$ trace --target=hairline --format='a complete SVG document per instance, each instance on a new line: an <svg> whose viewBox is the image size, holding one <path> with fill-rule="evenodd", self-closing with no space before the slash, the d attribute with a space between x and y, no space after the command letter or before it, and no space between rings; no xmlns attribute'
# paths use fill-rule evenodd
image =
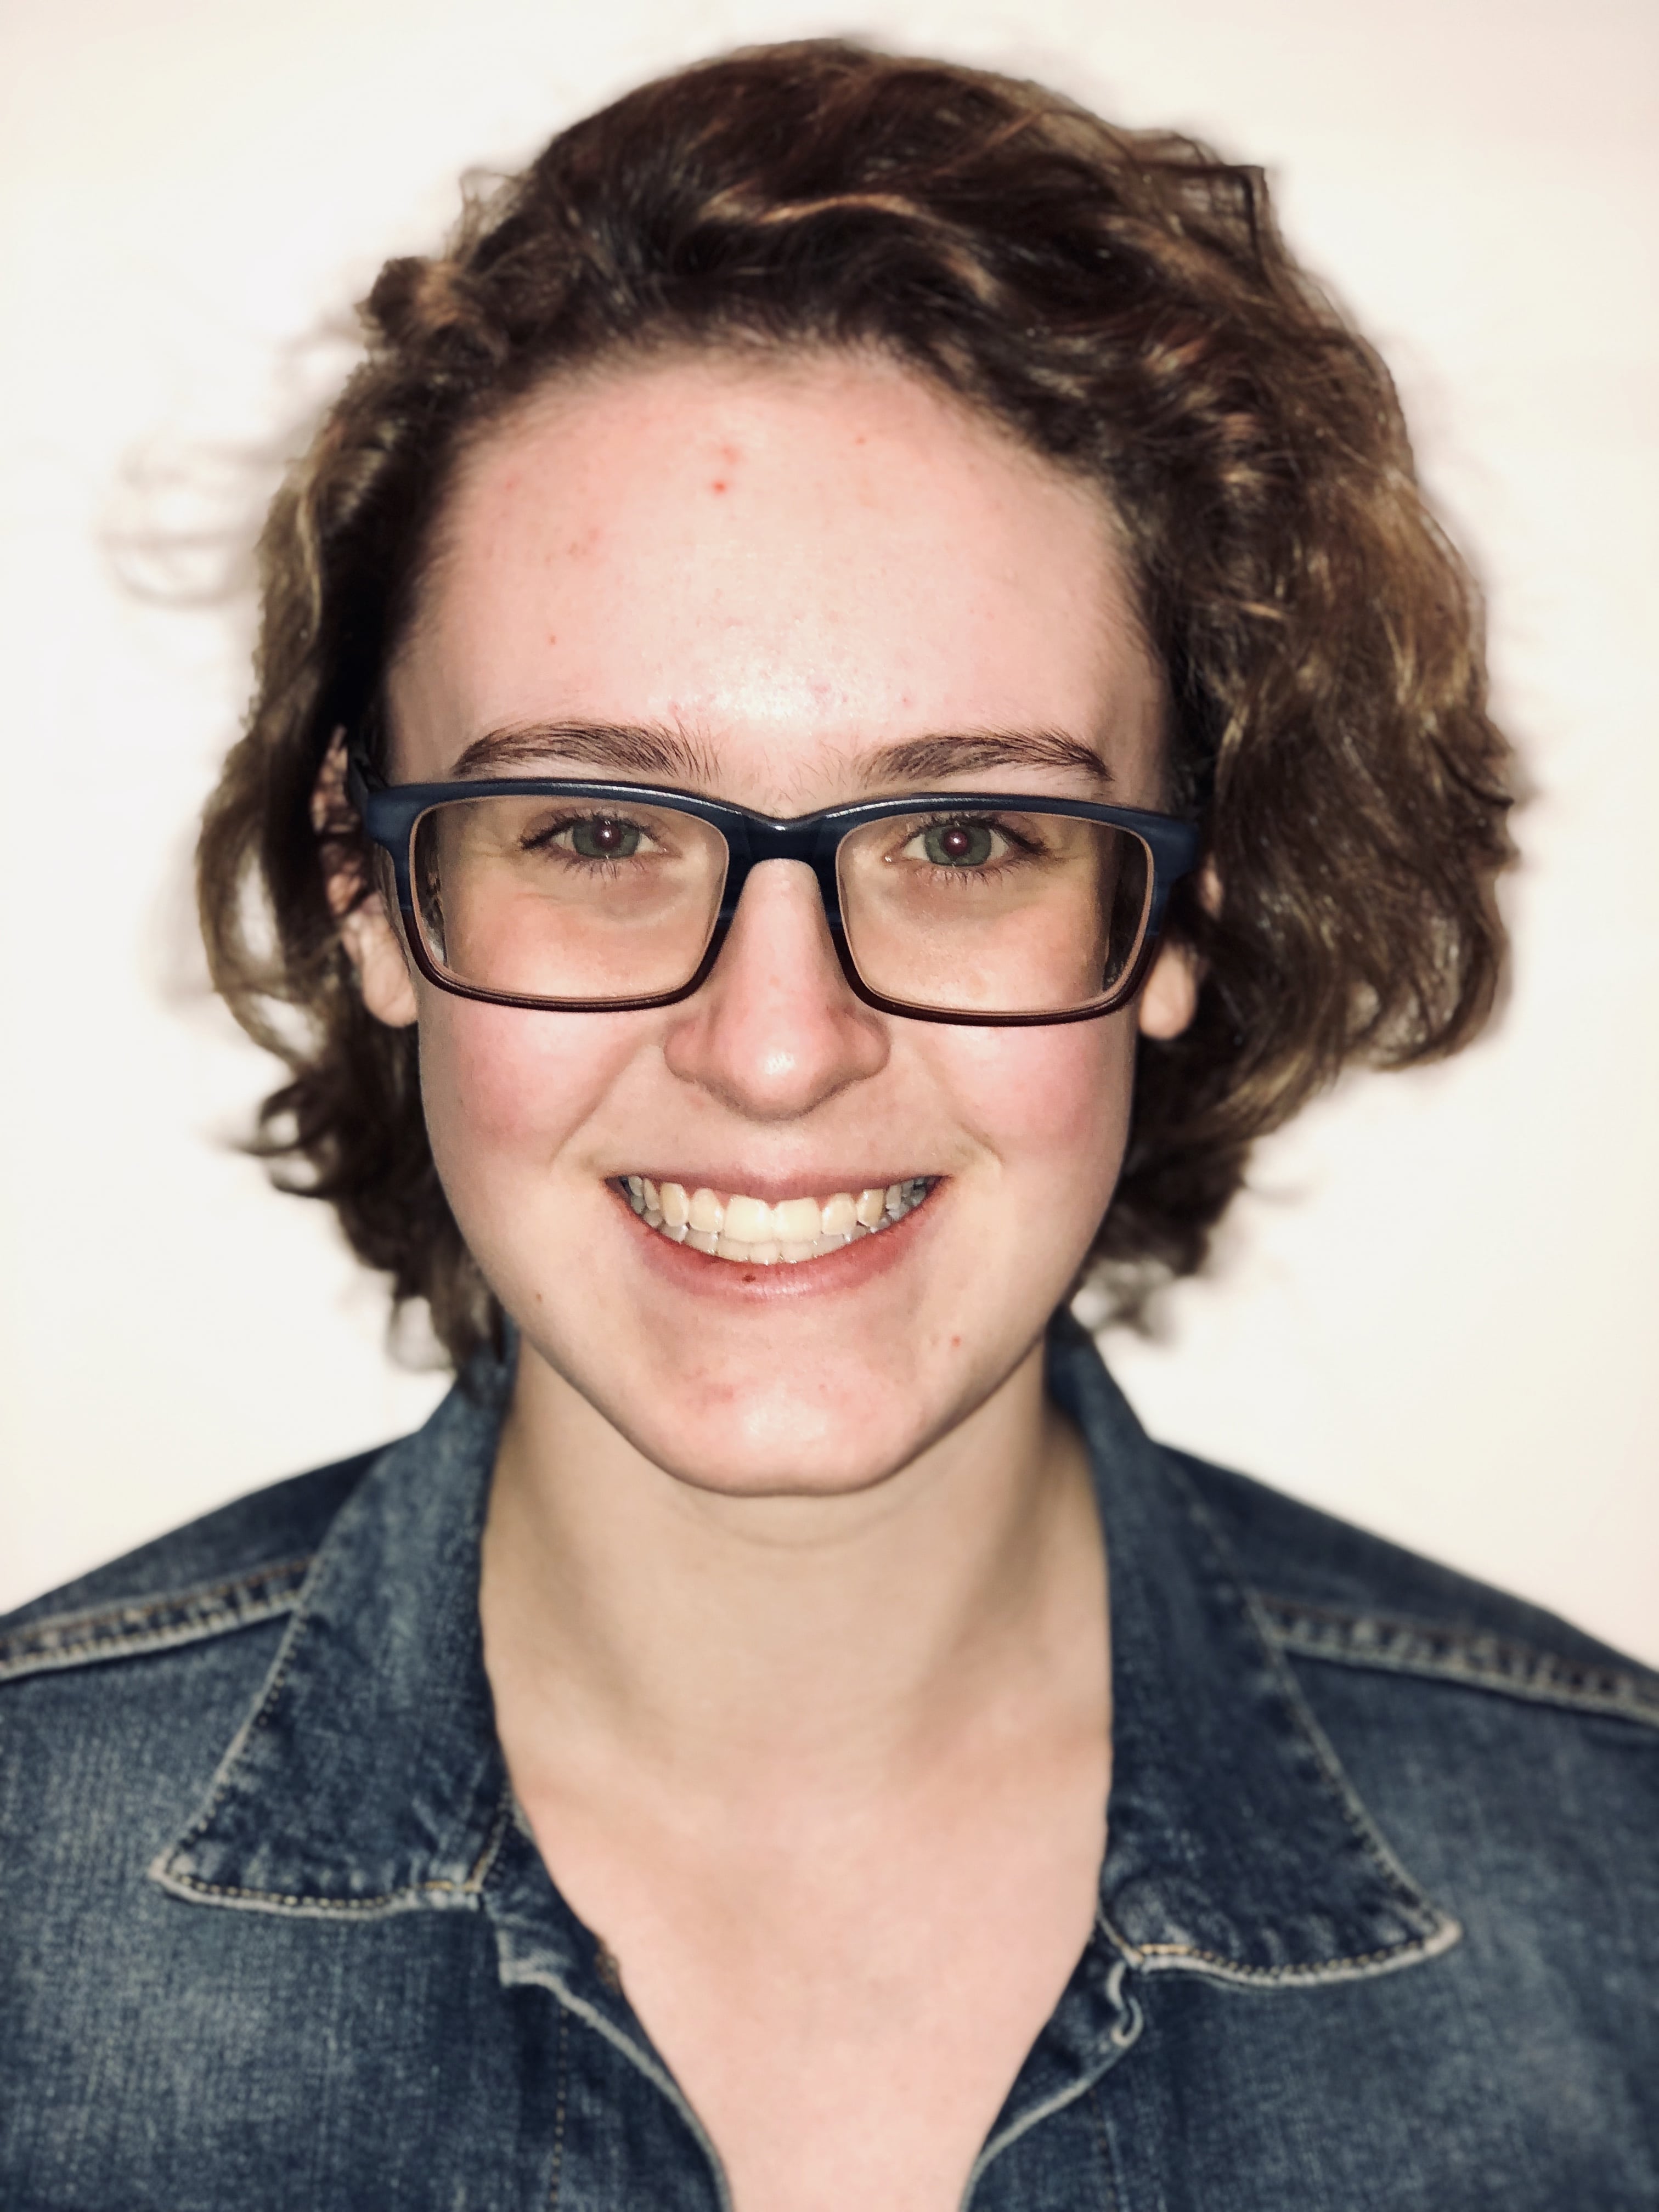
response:
<svg viewBox="0 0 1659 2212"><path fill-rule="evenodd" d="M465 477L514 429L585 392L680 365L726 365L736 374L783 374L837 362L878 365L894 369L925 387L967 423L995 434L1006 448L1058 479L1093 493L1122 586L1122 609L1132 639L1157 674L1161 698L1158 744L1158 781L1167 794L1176 740L1175 678L1153 635L1141 562L1121 511L1100 470L1056 456L1019 432L996 407L952 384L943 374L878 336L840 339L808 333L778 336L738 324L699 333L665 319L658 324L571 358L551 361L523 386L500 386L459 424L436 479L422 541L401 580L397 619L386 635L376 690L376 715L388 753L393 738L389 680L419 628L422 607L455 546L452 525Z"/></svg>

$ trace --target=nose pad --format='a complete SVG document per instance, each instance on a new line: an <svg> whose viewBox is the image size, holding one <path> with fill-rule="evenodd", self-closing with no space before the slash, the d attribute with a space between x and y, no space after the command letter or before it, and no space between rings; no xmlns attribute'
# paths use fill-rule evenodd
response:
<svg viewBox="0 0 1659 2212"><path fill-rule="evenodd" d="M707 981L670 1028L664 1049L673 1073L712 1091L750 1119L794 1119L886 1064L887 1026L851 989L843 972L816 872L806 861L769 859L752 866L739 894L718 957Z"/></svg>

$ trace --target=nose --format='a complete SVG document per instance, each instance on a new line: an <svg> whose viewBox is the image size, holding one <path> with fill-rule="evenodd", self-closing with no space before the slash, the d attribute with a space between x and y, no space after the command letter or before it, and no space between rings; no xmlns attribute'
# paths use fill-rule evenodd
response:
<svg viewBox="0 0 1659 2212"><path fill-rule="evenodd" d="M886 1024L853 994L838 963L816 878L806 864L769 860L750 871L715 968L702 988L676 1012L665 1048L672 1073L708 1091L745 1118L781 1122L802 1117L848 1086L873 1075L884 1066L889 1050Z"/></svg>

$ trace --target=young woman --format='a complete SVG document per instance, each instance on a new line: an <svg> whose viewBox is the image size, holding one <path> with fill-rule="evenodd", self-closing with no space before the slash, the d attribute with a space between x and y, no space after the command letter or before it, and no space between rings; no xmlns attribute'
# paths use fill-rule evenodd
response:
<svg viewBox="0 0 1659 2212"><path fill-rule="evenodd" d="M1466 576L1423 512L1387 376L1277 240L1259 180L1186 142L1116 132L1046 94L964 70L817 45L739 56L647 88L561 137L435 259L391 264L368 300L369 352L271 515L258 700L204 830L203 911L222 988L292 1070L265 1126L402 1298L426 1299L461 1380L418 1437L250 1498L13 1616L0 1643L6 1900L3 2199L21 2208L513 2207L1072 2212L1072 2208L1651 2207L1659 1684L1565 1626L1146 1439L1065 1308L1092 1269L1128 1304L1200 1258L1252 1143L1352 1057L1407 1061L1464 1042L1492 1000L1504 778Z"/></svg>

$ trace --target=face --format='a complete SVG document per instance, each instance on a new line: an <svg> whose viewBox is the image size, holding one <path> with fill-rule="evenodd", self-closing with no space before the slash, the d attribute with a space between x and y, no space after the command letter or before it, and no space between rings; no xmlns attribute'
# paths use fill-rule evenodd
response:
<svg viewBox="0 0 1659 2212"><path fill-rule="evenodd" d="M690 1000L654 1012L547 1013L469 1002L415 977L378 909L349 927L369 1008L391 1023L418 1019L425 1106L438 1169L468 1245L514 1321L542 1386L575 1391L654 1464L691 1485L735 1493L836 1492L877 1482L952 1431L1020 1370L1075 1273L1112 1190L1127 1133L1136 1026L1171 1035L1191 1013L1191 978L1167 947L1137 1006L1097 1020L1030 1030L951 1027L878 1014L848 990L809 869L781 860L755 869L713 975ZM1139 630L1105 503L911 374L879 359L806 357L761 364L700 356L627 368L542 393L472 453L451 497L422 604L389 680L393 781L488 772L490 738L516 732L509 771L666 781L780 817L919 787L1024 791L1156 808L1160 803L1164 687ZM769 1223L743 1201L780 1206L795 1250L869 1194L907 1185L880 1230L794 1264L702 1251L651 1226L629 1203L629 1176L719 1201L728 1234ZM538 767L525 733L555 726L653 732L671 772L625 767L602 733ZM894 750L923 739L947 741L922 776L895 769ZM958 741L996 732L1003 758Z"/></svg>

